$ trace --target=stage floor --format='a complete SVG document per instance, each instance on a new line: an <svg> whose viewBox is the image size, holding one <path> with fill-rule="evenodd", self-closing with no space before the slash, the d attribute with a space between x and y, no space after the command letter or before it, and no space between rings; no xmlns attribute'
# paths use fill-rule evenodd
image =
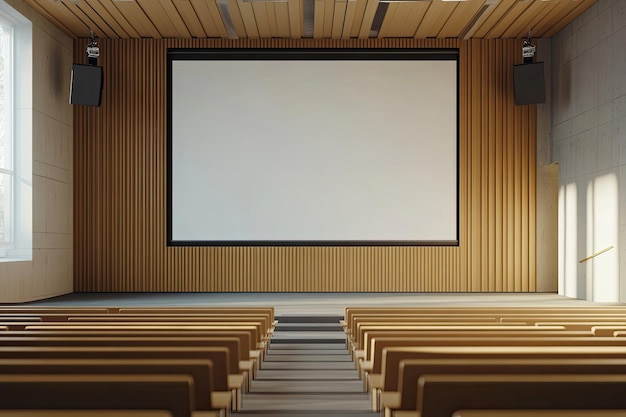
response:
<svg viewBox="0 0 626 417"><path fill-rule="evenodd" d="M53 298L29 303L25 305L54 306L186 306L275 306L275 315L343 315L344 307L349 306L528 306L533 307L544 306L588 306L604 304L569 298L550 293L73 293ZM606 305L617 305L617 303L606 303Z"/></svg>

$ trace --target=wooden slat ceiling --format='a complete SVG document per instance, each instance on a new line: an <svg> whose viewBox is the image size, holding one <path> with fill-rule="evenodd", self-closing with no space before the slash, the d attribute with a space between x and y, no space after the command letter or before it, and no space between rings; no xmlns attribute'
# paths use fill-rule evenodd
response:
<svg viewBox="0 0 626 417"><path fill-rule="evenodd" d="M549 38L598 0L467 0L463 1L421 0L394 2L383 0L284 0L280 2L232 0L24 0L73 38L89 37L91 29L98 38L222 38L229 39L290 38L318 38L337 39L360 38L460 38L464 39L523 38L530 32L534 38Z"/></svg>

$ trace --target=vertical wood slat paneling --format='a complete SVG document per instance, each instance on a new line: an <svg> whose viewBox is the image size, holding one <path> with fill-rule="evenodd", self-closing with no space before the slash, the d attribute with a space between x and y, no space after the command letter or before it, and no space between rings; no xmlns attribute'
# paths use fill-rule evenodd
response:
<svg viewBox="0 0 626 417"><path fill-rule="evenodd" d="M514 107L512 93L512 68L519 58L519 42L514 40L398 39L372 40L302 40L137 39L133 40L100 40L100 63L106 71L103 104L100 108L76 106L74 111L75 223L75 291L206 291L229 292L268 291L343 292L362 291L453 292L534 291L536 254L535 171L535 107ZM166 247L166 51L170 48L241 48L326 47L373 48L458 47L460 52L459 119L459 247ZM75 46L75 62L82 62L86 39L79 39Z"/></svg>

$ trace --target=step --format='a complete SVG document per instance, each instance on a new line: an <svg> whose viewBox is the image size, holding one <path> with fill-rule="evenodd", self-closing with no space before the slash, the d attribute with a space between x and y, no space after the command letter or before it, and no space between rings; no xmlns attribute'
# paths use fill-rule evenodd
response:
<svg viewBox="0 0 626 417"><path fill-rule="evenodd" d="M283 337L275 338L277 337L271 339L271 346L278 344L292 344L296 343L305 342L311 344L332 344L341 345L345 346L345 338L321 337L314 337L306 338L298 337L294 338L290 337Z"/></svg>
<svg viewBox="0 0 626 417"><path fill-rule="evenodd" d="M358 377L358 373L346 347L346 337L340 324L341 316L292 315L294 316L277 316L278 324L271 338L269 348L260 369L250 387L250 392L244 397L243 408L237 412L237 417L277 417L281 416L316 417L378 417L378 413L372 412L368 394L363 392L363 382Z"/></svg>
<svg viewBox="0 0 626 417"><path fill-rule="evenodd" d="M274 318L278 320L279 324L290 323L326 323L339 324L340 320L342 320L344 316L332 315L281 315Z"/></svg>
<svg viewBox="0 0 626 417"><path fill-rule="evenodd" d="M343 329L341 325L337 323L285 323L279 322L276 327L275 332L289 331L330 331L343 332Z"/></svg>
<svg viewBox="0 0 626 417"><path fill-rule="evenodd" d="M270 342L270 346L277 344L282 344L286 343L291 344L301 344L305 343L312 344L330 344L343 345L344 349L346 340L343 332L333 331L306 330L282 332L277 330L273 335Z"/></svg>
<svg viewBox="0 0 626 417"><path fill-rule="evenodd" d="M328 351L328 353L347 354L346 350L345 345L340 345L336 343L330 343L326 344L322 343L318 343L313 346L309 343L301 343L299 340L293 343L281 343L281 344L272 346L271 348L273 352L280 353L283 351L298 352L302 352L303 354L307 354L313 351L318 352L322 350Z"/></svg>

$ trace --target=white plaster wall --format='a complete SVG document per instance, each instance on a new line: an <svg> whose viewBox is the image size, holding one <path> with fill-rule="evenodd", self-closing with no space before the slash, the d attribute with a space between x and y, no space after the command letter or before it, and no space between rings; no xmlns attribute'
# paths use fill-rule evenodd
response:
<svg viewBox="0 0 626 417"><path fill-rule="evenodd" d="M0 262L0 302L5 303L21 302L45 298L72 292L73 286L73 204L72 107L68 103L69 81L71 72L73 44L72 40L20 0L4 0L33 23L33 109L32 113L33 191L33 257L31 262Z"/></svg>
<svg viewBox="0 0 626 417"><path fill-rule="evenodd" d="M552 38L552 160L559 163L559 293L566 296L596 301L618 302L626 300L626 153L626 52L626 0L600 0ZM610 246L614 248L586 262L578 261Z"/></svg>

